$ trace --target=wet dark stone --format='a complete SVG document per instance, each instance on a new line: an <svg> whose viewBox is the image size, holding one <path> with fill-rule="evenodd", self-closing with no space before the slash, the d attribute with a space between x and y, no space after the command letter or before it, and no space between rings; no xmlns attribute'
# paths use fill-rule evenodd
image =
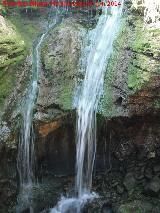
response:
<svg viewBox="0 0 160 213"><path fill-rule="evenodd" d="M115 103L119 106L123 105L122 104L123 98L121 97L119 97L116 101Z"/></svg>
<svg viewBox="0 0 160 213"><path fill-rule="evenodd" d="M138 168L135 169L135 175L134 175L137 181L138 180L142 180L144 177L143 173L144 173L143 169L142 169L138 167Z"/></svg>
<svg viewBox="0 0 160 213"><path fill-rule="evenodd" d="M144 172L144 176L149 179L152 179L153 175L153 170L150 168L146 168Z"/></svg>
<svg viewBox="0 0 160 213"><path fill-rule="evenodd" d="M153 169L155 173L160 172L160 165L155 165L153 168Z"/></svg>
<svg viewBox="0 0 160 213"><path fill-rule="evenodd" d="M124 190L124 187L120 185L119 186L118 184L117 189L118 194L123 194Z"/></svg>
<svg viewBox="0 0 160 213"><path fill-rule="evenodd" d="M129 173L125 176L124 180L123 185L124 183L125 188L129 191L135 187L136 183L136 181L133 174L131 173Z"/></svg>
<svg viewBox="0 0 160 213"><path fill-rule="evenodd" d="M101 213L113 213L112 209L112 205L111 202L107 202L109 203L104 203L101 210Z"/></svg>
<svg viewBox="0 0 160 213"><path fill-rule="evenodd" d="M155 177L146 185L145 190L146 194L154 196L158 195L158 194L160 191L160 178L156 176L157 177Z"/></svg>
<svg viewBox="0 0 160 213"><path fill-rule="evenodd" d="M24 210L20 213L30 213L30 209L28 208Z"/></svg>

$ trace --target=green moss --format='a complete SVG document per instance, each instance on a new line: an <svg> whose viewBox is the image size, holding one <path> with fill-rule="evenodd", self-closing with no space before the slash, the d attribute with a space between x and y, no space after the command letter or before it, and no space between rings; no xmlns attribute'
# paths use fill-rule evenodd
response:
<svg viewBox="0 0 160 213"><path fill-rule="evenodd" d="M115 104L114 105L113 94L113 87L114 83L118 70L117 65L122 61L120 61L124 50L127 46L130 41L129 39L131 35L131 32L128 26L128 25L125 24L125 20L124 19L121 28L117 37L114 42L113 47L114 45L113 53L109 61L105 76L104 85L104 90L103 95L101 99L99 104L98 111L101 115L102 114L107 117L110 117L118 115Z"/></svg>
<svg viewBox="0 0 160 213"><path fill-rule="evenodd" d="M149 82L154 73L159 73L160 68L159 63L156 58L160 56L160 30L153 30L145 28L144 27L143 19L139 18L135 20L135 26L133 36L133 42L130 43L130 47L134 52L134 56L131 58L130 63L128 69L128 85L129 89L131 89L135 92L145 86L147 82ZM134 19L134 17L131 18Z"/></svg>
<svg viewBox="0 0 160 213"><path fill-rule="evenodd" d="M28 19L28 17L22 17L19 12L18 14L17 12L16 16L10 15L12 16L7 16L4 20L2 17L3 25L0 26L0 53L1 51L0 60L0 106L2 106L5 100L11 93L13 89L16 84L16 78L18 67L19 65L23 63L26 57L32 46L34 38L36 37L40 30L40 29L35 23L33 20Z"/></svg>
<svg viewBox="0 0 160 213"><path fill-rule="evenodd" d="M9 94L12 90L13 85L14 87L15 78L16 80L15 75L16 74L7 73L7 74L0 78L0 107L1 105L6 98L7 98Z"/></svg>
<svg viewBox="0 0 160 213"><path fill-rule="evenodd" d="M74 92L73 88L74 89L73 85L71 85L67 83L65 85L64 83L62 90L60 92L58 99L57 99L59 104L62 105L63 109L64 109L68 110L72 108L72 104L73 90Z"/></svg>
<svg viewBox="0 0 160 213"><path fill-rule="evenodd" d="M143 20L139 17L130 16L126 18L127 22L123 24L117 38L114 43L114 48L112 56L109 61L107 69L105 76L103 97L101 98L98 111L102 114L108 117L118 116L120 112L114 101L114 81L119 75L119 69L122 69L120 64L125 64L126 70L121 70L120 72L125 72L127 75L123 82L127 83L124 89L125 89L126 95L132 94L146 86L151 80L152 76L156 75L160 73L159 61L157 60L157 56L159 56L160 46L160 30L144 29ZM124 60L124 55L126 62L120 60ZM126 53L127 50L128 56Z"/></svg>
<svg viewBox="0 0 160 213"><path fill-rule="evenodd" d="M157 101L156 99L153 104L155 109L160 109L160 97Z"/></svg>
<svg viewBox="0 0 160 213"><path fill-rule="evenodd" d="M135 25L135 33L134 37L135 37L134 41L131 46L131 49L136 52L139 53L148 54L154 56L152 57L156 57L160 56L160 29L149 29L144 27L144 23L142 18L141 20L140 16L138 20L137 18L134 23ZM132 17L133 19L135 18L133 17Z"/></svg>
<svg viewBox="0 0 160 213"><path fill-rule="evenodd" d="M131 60L128 69L128 87L133 90L136 91L140 89L144 86L145 86L148 81L149 83L150 78L152 77L153 73L158 73L159 71L159 65L158 61L155 60L142 54L136 54Z"/></svg>
<svg viewBox="0 0 160 213"><path fill-rule="evenodd" d="M74 44L73 37L71 36L65 37L65 42L62 38L62 32L63 34L66 30L66 34L72 32L74 37L75 36L75 32L79 32L80 27L77 23L72 23L71 25L66 28L66 24L62 23L53 30L51 35L48 39L44 45L42 49L42 63L44 64L45 70L45 75L53 85L51 86L53 87L55 91L54 96L55 100L54 100L56 104L61 106L62 109L67 110L71 109L72 107L72 102L74 94L75 87L77 76L76 78L77 72L77 65L79 60L80 50L79 45L77 40ZM73 52L72 53L72 48L77 50Z"/></svg>
<svg viewBox="0 0 160 213"><path fill-rule="evenodd" d="M135 91L141 89L142 85L144 85L148 80L149 82L150 77L150 73L144 71L143 73L142 70L130 65L129 69L128 82L128 86L130 89L134 89Z"/></svg>
<svg viewBox="0 0 160 213"><path fill-rule="evenodd" d="M145 213L141 210L137 208L135 210L134 207L129 206L125 205L127 206L123 205L125 206L121 206L120 211L120 213Z"/></svg>
<svg viewBox="0 0 160 213"><path fill-rule="evenodd" d="M8 16L8 20L16 30L21 36L21 39L22 37L24 41L27 45L26 46L28 51L30 49L33 43L33 41L38 34L40 30L39 28L34 21L30 21L30 20L24 17L22 17L19 13L15 16Z"/></svg>
<svg viewBox="0 0 160 213"><path fill-rule="evenodd" d="M0 28L0 53L1 51L0 60L1 58L0 68L5 67L18 62L24 59L24 57L26 54L26 46L24 41L21 36L16 30L15 26L14 26L8 21L4 19L1 21L3 22L1 27Z"/></svg>
<svg viewBox="0 0 160 213"><path fill-rule="evenodd" d="M22 63L26 55L26 48L25 43L20 34L17 32L15 27L13 27L11 23L5 19L2 18L2 24L0 28L0 53L1 51L0 60L0 103L1 107L4 101L8 96L14 88L17 70L17 66L21 63Z"/></svg>

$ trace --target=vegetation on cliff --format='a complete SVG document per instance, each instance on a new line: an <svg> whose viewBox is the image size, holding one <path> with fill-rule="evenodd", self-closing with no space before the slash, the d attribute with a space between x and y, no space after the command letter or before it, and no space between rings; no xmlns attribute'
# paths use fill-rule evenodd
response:
<svg viewBox="0 0 160 213"><path fill-rule="evenodd" d="M160 71L160 29L151 28L144 26L143 17L139 15L135 15L134 11L129 13L121 25L121 29L115 42L114 49L113 53L111 58L106 72L104 88L104 92L103 96L99 105L99 112L103 115L110 117L118 116L123 115L127 115L133 111L137 113L141 113L144 111L157 110L159 107L160 96L158 94L160 91L159 79Z"/></svg>
<svg viewBox="0 0 160 213"><path fill-rule="evenodd" d="M79 76L80 74L78 70L79 68L78 66L82 41L84 38L85 33L85 29L81 25L70 19L67 19L60 24L60 25L50 32L50 34L44 45L42 49L42 58L43 70L41 74L40 80L41 84L37 102L38 105L44 108L48 111L51 107L54 112L52 116L60 115L63 111L72 109L76 83L78 82Z"/></svg>
<svg viewBox="0 0 160 213"><path fill-rule="evenodd" d="M1 16L0 19L0 49L1 53L0 58L1 61L0 66L0 105L2 104L5 99L9 94L12 90L13 85L14 87L14 83L16 80L16 74L15 69L16 71L16 65L23 61L26 54L26 48L25 43L21 36L17 31L15 27L8 21L6 20Z"/></svg>

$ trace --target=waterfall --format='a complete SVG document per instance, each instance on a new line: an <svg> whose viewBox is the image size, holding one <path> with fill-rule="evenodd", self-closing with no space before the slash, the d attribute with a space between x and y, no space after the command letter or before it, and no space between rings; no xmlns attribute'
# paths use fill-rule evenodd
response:
<svg viewBox="0 0 160 213"><path fill-rule="evenodd" d="M38 91L38 78L40 71L41 67L40 54L40 48L46 34L45 32L40 38L39 42L36 46L32 61L37 63L33 63L32 78L32 80L28 90L28 93L22 115L23 117L23 124L21 132L21 137L19 142L18 153L18 160L17 164L20 180L20 193L19 198L21 203L22 200L24 206L25 205L28 206L29 204L30 212L32 212L30 203L30 199L32 192L32 188L34 181L35 183L34 172L35 163L34 142L34 136L32 124L33 111L37 93Z"/></svg>
<svg viewBox="0 0 160 213"><path fill-rule="evenodd" d="M21 135L19 143L18 152L17 166L19 174L20 180L20 192L18 197L18 201L17 212L21 212L24 209L29 209L31 213L33 212L32 201L32 192L33 186L35 183L34 170L35 164L34 141L34 135L32 123L34 106L36 99L38 91L38 82L39 76L41 69L41 46L49 31L58 24L59 21L56 13L55 21L51 24L48 27L46 31L41 36L34 50L33 49L32 60L32 77L31 81L26 98L25 104L23 108L23 112L22 114L23 120L23 124L21 132Z"/></svg>
<svg viewBox="0 0 160 213"><path fill-rule="evenodd" d="M80 213L83 206L88 199L93 199L95 194L91 193L92 179L92 175L93 169L96 150L96 113L98 105L99 100L103 91L104 75L107 68L108 59L111 55L113 47L113 42L116 36L120 23L120 19L122 12L123 6L117 7L116 6L110 7L104 6L102 11L102 15L100 16L96 27L91 34L91 49L88 57L85 77L83 82L81 95L80 95L77 108L77 131L76 162L76 183L75 189L76 197L72 198L62 198L58 203L56 207L51 210L51 213L66 213L70 212L75 213ZM121 0L121 4L123 5L124 0Z"/></svg>
<svg viewBox="0 0 160 213"><path fill-rule="evenodd" d="M78 197L80 197L87 193L88 194L90 193L92 182L92 174L95 156L96 148L96 113L99 100L103 91L104 74L106 70L107 66L108 60L111 55L113 47L113 42L115 38L120 21L120 16L122 12L122 7L116 7L112 7L103 9L103 15L100 16L98 23L93 33L91 38L92 44L91 50L88 57L86 72L81 96L80 96L78 105L77 110L77 118L78 116L77 125L77 167L76 188L78 193ZM123 0L121 3L123 4Z"/></svg>

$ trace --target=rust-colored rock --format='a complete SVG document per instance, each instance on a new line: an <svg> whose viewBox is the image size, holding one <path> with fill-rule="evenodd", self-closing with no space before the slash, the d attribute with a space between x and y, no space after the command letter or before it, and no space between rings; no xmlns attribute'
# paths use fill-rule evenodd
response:
<svg viewBox="0 0 160 213"><path fill-rule="evenodd" d="M130 112L132 112L132 114L137 114L139 115L144 113L155 112L159 110L159 107L156 107L156 102L158 103L160 100L160 80L159 82L160 76L158 75L154 75L145 87L134 94L129 96L128 101L128 105L130 108Z"/></svg>
<svg viewBox="0 0 160 213"><path fill-rule="evenodd" d="M38 130L39 134L43 136L44 137L48 135L50 133L54 131L60 127L61 123L60 121L53 121L55 122L48 123L40 126Z"/></svg>

